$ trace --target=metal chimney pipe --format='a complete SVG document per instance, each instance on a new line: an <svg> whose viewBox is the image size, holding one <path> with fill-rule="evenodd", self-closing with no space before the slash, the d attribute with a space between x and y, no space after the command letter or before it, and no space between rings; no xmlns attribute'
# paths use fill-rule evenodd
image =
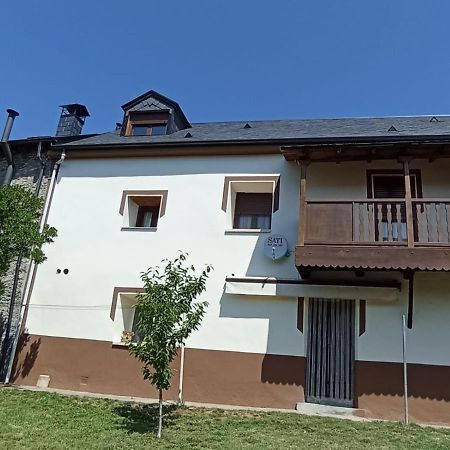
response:
<svg viewBox="0 0 450 450"><path fill-rule="evenodd" d="M7 109L6 112L8 113L8 117L6 122L1 141L4 142L8 141L15 117L19 116L18 112L12 109Z"/></svg>
<svg viewBox="0 0 450 450"><path fill-rule="evenodd" d="M7 109L8 117L6 121L0 145L7 160L8 164L3 182L3 185L9 185L12 179L14 170L14 166L12 154L9 146L8 141L15 118L20 114L16 111L11 109Z"/></svg>

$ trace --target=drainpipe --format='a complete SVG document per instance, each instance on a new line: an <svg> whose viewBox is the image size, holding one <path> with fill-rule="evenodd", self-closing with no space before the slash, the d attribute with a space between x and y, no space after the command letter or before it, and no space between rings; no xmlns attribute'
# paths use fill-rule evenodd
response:
<svg viewBox="0 0 450 450"><path fill-rule="evenodd" d="M43 159L42 158L42 143L43 142L39 141L38 146L36 158L39 160L41 166L38 179L36 186L34 195L37 197L39 196L41 186L45 170L45 163Z"/></svg>
<svg viewBox="0 0 450 450"><path fill-rule="evenodd" d="M22 297L22 302L19 322L17 328L11 350L7 368L4 380L5 384L9 384L16 351L20 334L25 324L25 319L28 307L27 300L32 288L34 276L37 266L31 260L27 272L25 287ZM63 151L59 160L55 163L49 185L42 215L39 232L42 232L47 222L48 215L59 170L66 157L65 151ZM40 145L38 148L38 158L41 162L42 165L41 170L42 177L44 173L44 163L40 154ZM42 180L41 176L37 185L35 196L39 192L37 189L41 184Z"/></svg>
<svg viewBox="0 0 450 450"><path fill-rule="evenodd" d="M0 145L7 160L8 166L3 181L3 185L9 185L12 179L14 170L14 166L12 154L9 146L8 141L15 118L20 114L13 109L7 109L8 116L3 133L0 143Z"/></svg>

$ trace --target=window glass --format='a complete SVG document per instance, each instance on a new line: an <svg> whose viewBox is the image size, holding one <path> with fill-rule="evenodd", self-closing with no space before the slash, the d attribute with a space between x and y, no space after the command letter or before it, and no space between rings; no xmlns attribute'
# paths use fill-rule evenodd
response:
<svg viewBox="0 0 450 450"><path fill-rule="evenodd" d="M148 134L147 132L148 130L148 126L134 125L132 129L132 134L135 136L144 136Z"/></svg>
<svg viewBox="0 0 450 450"><path fill-rule="evenodd" d="M246 193L238 192L236 195L234 221L234 229L270 229L271 225L272 205L273 197L271 193Z"/></svg>
<svg viewBox="0 0 450 450"><path fill-rule="evenodd" d="M135 308L133 320L132 327L131 331L133 332L133 336L132 340L133 342L137 342L141 341L143 337L143 333L139 331L137 324L138 324L139 316L136 310Z"/></svg>
<svg viewBox="0 0 450 450"><path fill-rule="evenodd" d="M165 135L166 133L166 124L146 124L144 125L133 125L132 130L132 135L137 136L153 135L156 136L161 135Z"/></svg>
<svg viewBox="0 0 450 450"><path fill-rule="evenodd" d="M164 135L166 134L166 125L161 125L157 124L159 125L152 125L151 130L152 128L152 130L151 134L155 136Z"/></svg>
<svg viewBox="0 0 450 450"><path fill-rule="evenodd" d="M237 219L238 224L237 228L242 229L248 229L253 228L252 225L252 216L250 215L246 215L242 214L238 216L238 221Z"/></svg>
<svg viewBox="0 0 450 450"><path fill-rule="evenodd" d="M155 206L139 206L137 214L135 227L156 227L159 213L159 207Z"/></svg>
<svg viewBox="0 0 450 450"><path fill-rule="evenodd" d="M152 210L146 210L143 215L142 224L143 227L150 227L152 222L153 212Z"/></svg>
<svg viewBox="0 0 450 450"><path fill-rule="evenodd" d="M263 229L270 229L271 225L271 217L266 215L262 215L260 216L256 216L256 228Z"/></svg>

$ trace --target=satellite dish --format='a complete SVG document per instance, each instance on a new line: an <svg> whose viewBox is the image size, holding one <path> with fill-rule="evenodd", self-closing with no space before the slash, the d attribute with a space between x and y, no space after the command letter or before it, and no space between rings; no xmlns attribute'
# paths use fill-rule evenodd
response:
<svg viewBox="0 0 450 450"><path fill-rule="evenodd" d="M287 240L284 236L278 235L271 235L265 240L264 250L265 256L273 260L278 260L282 258L288 254L288 244Z"/></svg>

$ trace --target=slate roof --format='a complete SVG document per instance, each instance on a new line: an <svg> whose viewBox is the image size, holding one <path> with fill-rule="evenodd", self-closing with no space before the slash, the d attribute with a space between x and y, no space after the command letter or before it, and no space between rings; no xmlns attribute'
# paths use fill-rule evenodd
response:
<svg viewBox="0 0 450 450"><path fill-rule="evenodd" d="M389 141L418 140L423 139L450 140L450 116L414 116L410 117L354 118L296 120L251 121L204 123L192 124L191 128L181 130L169 135L161 136L122 136L113 131L73 142L64 145L65 148L99 147L118 146L150 146L219 143L249 143L268 142L287 143L332 142Z"/></svg>

